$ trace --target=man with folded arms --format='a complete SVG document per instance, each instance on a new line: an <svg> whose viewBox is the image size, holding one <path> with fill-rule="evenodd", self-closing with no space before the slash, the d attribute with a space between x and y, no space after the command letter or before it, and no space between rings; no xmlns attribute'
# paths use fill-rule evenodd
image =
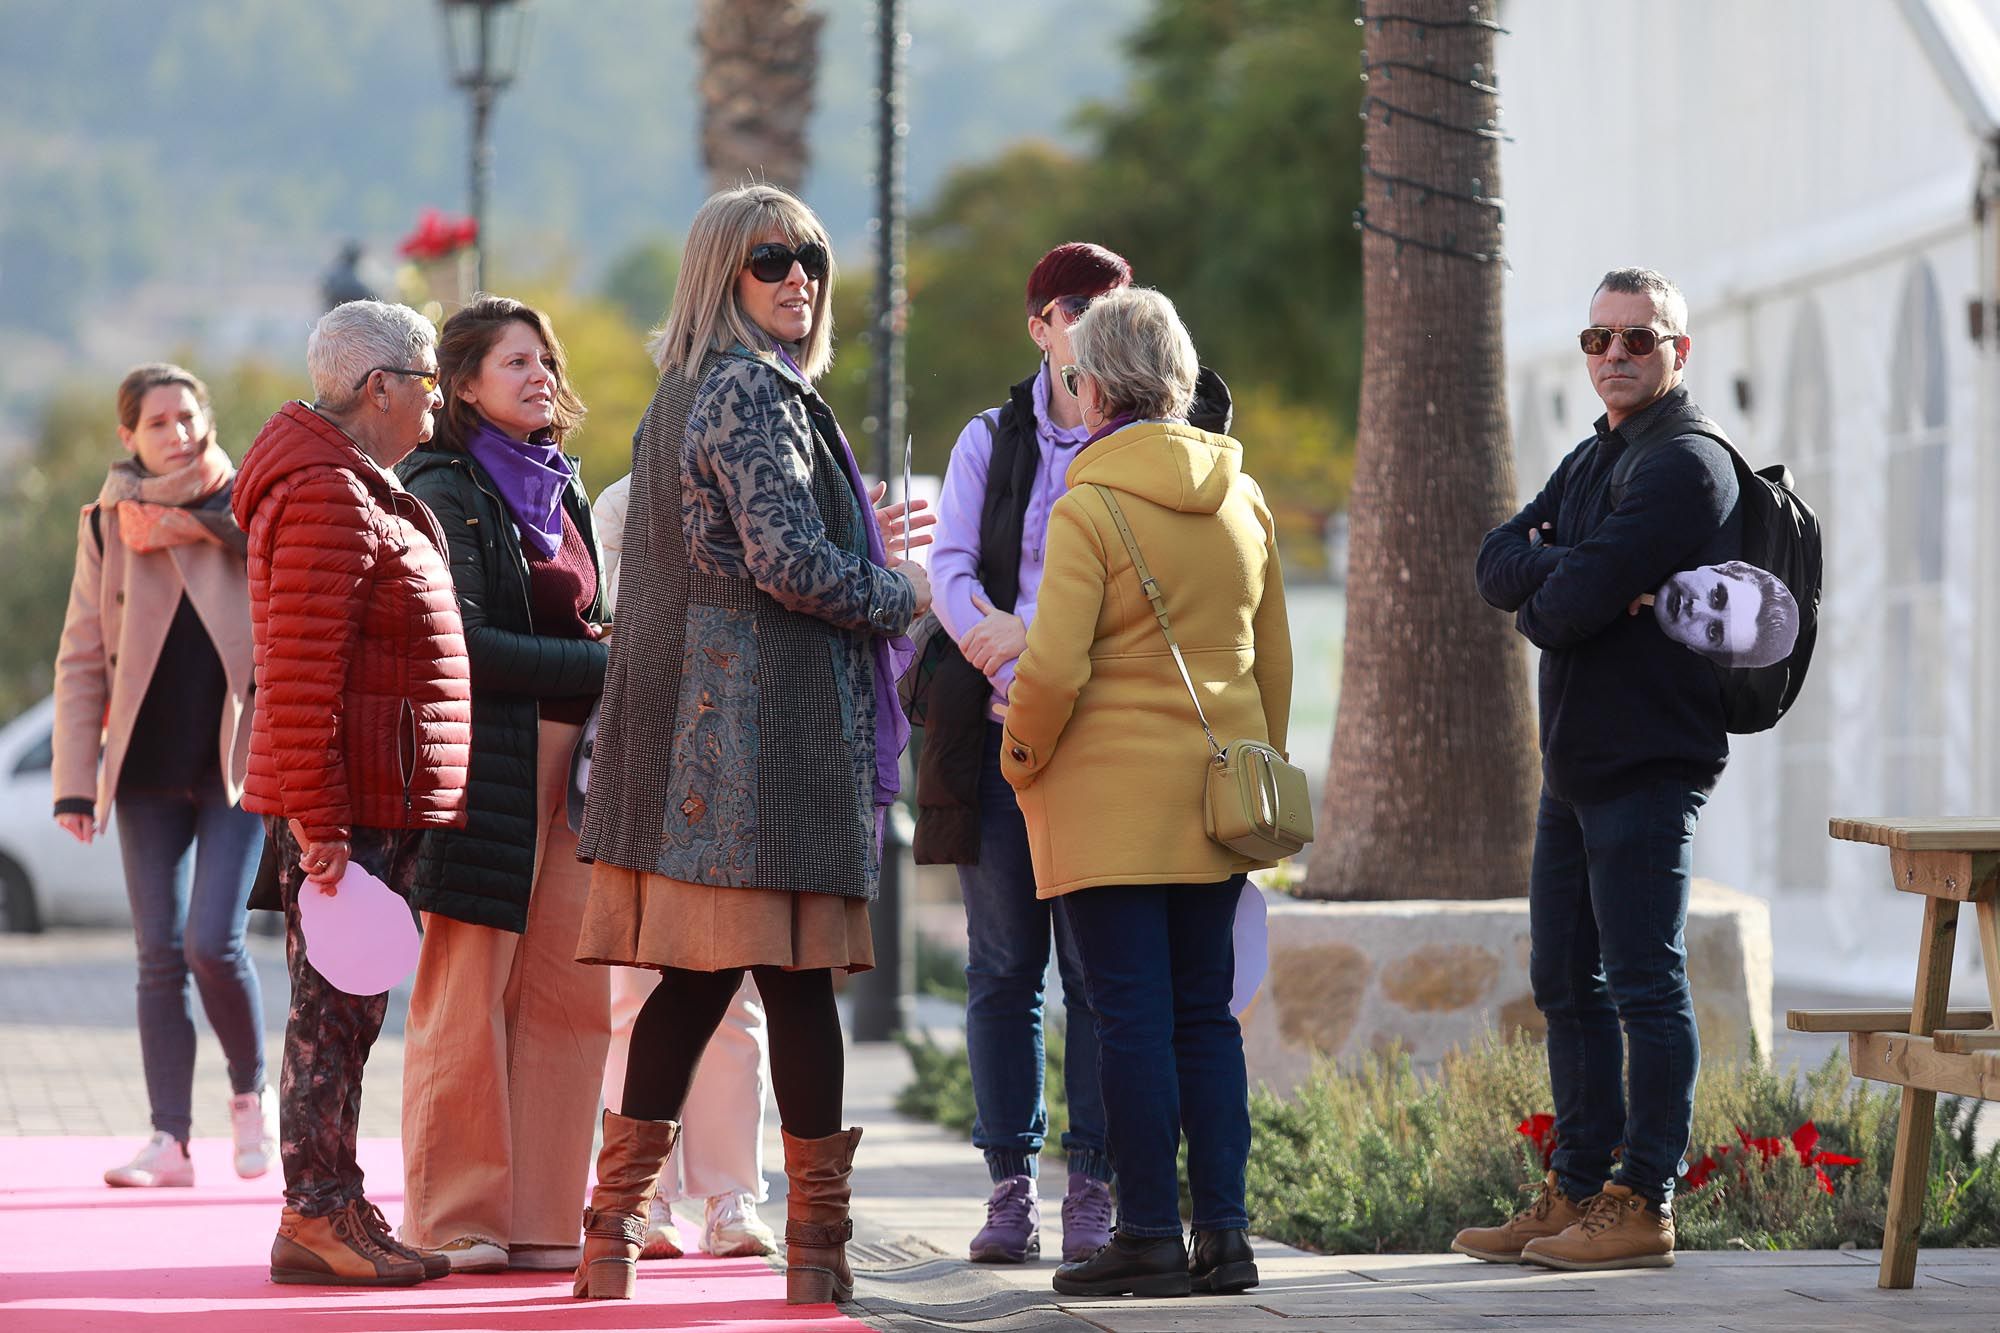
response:
<svg viewBox="0 0 2000 1333"><path fill-rule="evenodd" d="M1671 1266L1673 1259L1672 1195L1690 1133L1699 1044L1683 948L1693 833L1729 752L1720 689L1711 663L1676 646L1637 601L1676 572L1740 556L1739 488L1731 458L1681 382L1690 351L1685 298L1670 280L1648 269L1618 269L1604 275L1579 342L1605 413L1524 510L1486 536L1476 563L1479 592L1541 650L1539 693L1543 781L1530 883L1531 977L1535 1001L1545 1020L1558 1136L1549 1171L1529 1206L1503 1225L1460 1231L1452 1249L1479 1259L1578 1270ZM1639 456L1616 496L1612 472L1628 450Z"/></svg>

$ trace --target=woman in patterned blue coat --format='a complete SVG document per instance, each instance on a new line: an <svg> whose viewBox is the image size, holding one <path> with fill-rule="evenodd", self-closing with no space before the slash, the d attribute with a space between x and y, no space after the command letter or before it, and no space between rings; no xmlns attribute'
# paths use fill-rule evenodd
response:
<svg viewBox="0 0 2000 1333"><path fill-rule="evenodd" d="M635 1021L621 1114L607 1113L577 1295L630 1296L649 1197L674 1138L696 1062L748 969L766 1006L788 1178L788 1298L797 1303L845 1299L853 1290L845 1255L849 1174L859 1129L841 1130L842 1050L831 973L873 966L867 904L877 888L880 811L897 793L897 763L907 732L893 688L909 646L902 635L931 599L923 567L885 554L896 509L873 515L860 472L831 412L812 386L831 360L831 254L822 224L799 200L763 184L716 194L694 218L668 318L652 344L663 375L637 439L618 609L579 855L596 862L578 956L587 962L656 968L663 978Z"/></svg>

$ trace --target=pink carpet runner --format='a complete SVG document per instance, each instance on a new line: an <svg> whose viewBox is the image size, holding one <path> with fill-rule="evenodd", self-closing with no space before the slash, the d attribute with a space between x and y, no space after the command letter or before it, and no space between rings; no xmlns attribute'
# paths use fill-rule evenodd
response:
<svg viewBox="0 0 2000 1333"><path fill-rule="evenodd" d="M104 1168L129 1158L139 1140L75 1137L0 1137L0 1328L10 1332L149 1329L178 1333L263 1333L306 1328L327 1333L458 1333L462 1330L607 1330L677 1328L807 1333L811 1330L865 1331L869 1326L824 1307L787 1307L782 1275L759 1259L716 1260L696 1251L693 1229L683 1222L684 1259L641 1263L637 1298L627 1303L572 1300L567 1274L515 1273L459 1275L405 1289L278 1286L268 1281L268 1256L281 1205L279 1172L248 1182L235 1177L226 1140L198 1140L192 1145L197 1185L190 1189L111 1189L100 1183ZM372 1198L393 1222L400 1221L402 1167L397 1142L370 1139L359 1150Z"/></svg>

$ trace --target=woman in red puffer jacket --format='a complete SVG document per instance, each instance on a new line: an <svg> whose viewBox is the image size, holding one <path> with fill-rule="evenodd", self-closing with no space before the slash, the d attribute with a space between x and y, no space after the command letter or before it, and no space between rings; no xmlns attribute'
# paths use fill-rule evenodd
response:
<svg viewBox="0 0 2000 1333"><path fill-rule="evenodd" d="M388 470L430 436L438 397L434 329L409 308L360 300L334 308L315 327L306 353L317 402L287 404L265 425L240 471L231 504L249 542L248 568L257 688L244 806L265 816L286 918L291 998L279 1111L286 1208L272 1250L271 1279L285 1283L399 1287L449 1272L447 1259L397 1244L379 1210L363 1197L354 1146L361 1070L386 1013L386 995L355 997L332 987L309 961L300 927L299 894L334 890L350 858L407 898L421 830L463 823L471 715L471 671L438 521Z"/></svg>

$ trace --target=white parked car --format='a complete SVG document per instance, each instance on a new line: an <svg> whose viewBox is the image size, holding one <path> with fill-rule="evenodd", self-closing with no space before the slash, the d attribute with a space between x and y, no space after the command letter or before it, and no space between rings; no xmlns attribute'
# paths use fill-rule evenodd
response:
<svg viewBox="0 0 2000 1333"><path fill-rule="evenodd" d="M51 925L121 925L131 920L115 831L107 827L90 845L81 844L54 822L51 777L54 700L46 697L0 729L0 928L11 932L36 931Z"/></svg>

